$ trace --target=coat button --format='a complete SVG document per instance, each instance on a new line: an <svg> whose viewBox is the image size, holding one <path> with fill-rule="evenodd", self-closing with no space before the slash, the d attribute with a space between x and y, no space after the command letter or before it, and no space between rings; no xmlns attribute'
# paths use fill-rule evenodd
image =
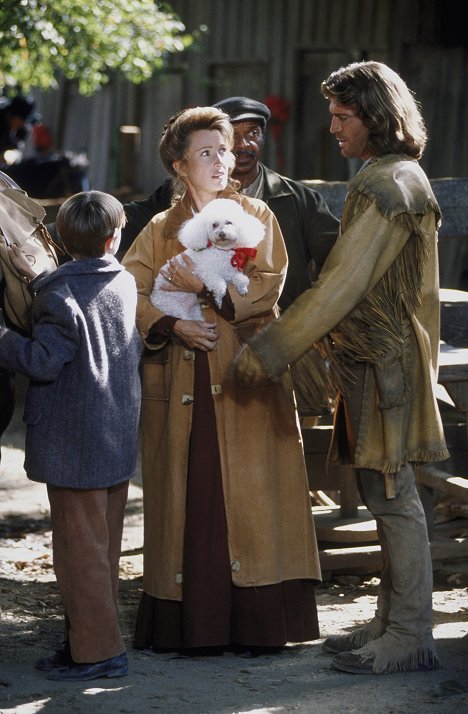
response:
<svg viewBox="0 0 468 714"><path fill-rule="evenodd" d="M234 561L231 561L231 569L233 572L237 572L240 571L240 561L236 560L232 560Z"/></svg>
<svg viewBox="0 0 468 714"><path fill-rule="evenodd" d="M194 400L194 399L193 395L189 395L185 394L183 395L182 396L182 405L189 405L193 404Z"/></svg>
<svg viewBox="0 0 468 714"><path fill-rule="evenodd" d="M221 394L222 392L222 388L221 384L215 384L211 385L211 391L213 395Z"/></svg>
<svg viewBox="0 0 468 714"><path fill-rule="evenodd" d="M176 576L175 580L176 584L181 584L183 581L183 574L181 573L177 573Z"/></svg>
<svg viewBox="0 0 468 714"><path fill-rule="evenodd" d="M184 349L183 359L186 360L194 360L195 356L194 350L192 350Z"/></svg>

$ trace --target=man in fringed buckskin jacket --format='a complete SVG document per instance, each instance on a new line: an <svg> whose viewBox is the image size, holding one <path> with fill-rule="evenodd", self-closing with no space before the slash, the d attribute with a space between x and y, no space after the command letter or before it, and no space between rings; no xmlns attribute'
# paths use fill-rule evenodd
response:
<svg viewBox="0 0 468 714"><path fill-rule="evenodd" d="M248 386L268 376L276 380L313 346L328 362L327 380L336 395L335 429L331 456L353 463L362 499L376 520L384 564L375 616L370 622L348 634L331 636L324 641L324 650L335 654L332 667L346 672L379 674L399 671L430 670L439 666L432 630L432 566L424 512L416 488L413 465L448 458L435 395L439 337L438 267L436 246L440 212L427 178L418 163L426 142L426 131L416 101L401 77L380 62L358 62L333 72L320 89L330 103L331 129L345 158L360 157L365 163L349 184L339 237L317 280L282 316L241 350L233 364L233 375Z"/></svg>

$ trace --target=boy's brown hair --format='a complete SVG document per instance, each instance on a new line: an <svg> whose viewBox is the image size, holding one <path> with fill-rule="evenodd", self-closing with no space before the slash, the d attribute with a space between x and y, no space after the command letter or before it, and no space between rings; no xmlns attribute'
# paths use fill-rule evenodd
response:
<svg viewBox="0 0 468 714"><path fill-rule="evenodd" d="M106 241L114 235L115 230L124 226L126 221L124 209L119 200L107 193L93 190L76 194L67 199L59 209L56 220L56 227L65 248L72 257L85 258L95 258L104 256Z"/></svg>

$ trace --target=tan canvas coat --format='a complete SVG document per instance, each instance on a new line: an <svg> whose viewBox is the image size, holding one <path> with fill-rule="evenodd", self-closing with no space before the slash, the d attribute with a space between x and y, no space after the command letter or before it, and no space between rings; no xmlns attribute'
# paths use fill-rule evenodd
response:
<svg viewBox="0 0 468 714"><path fill-rule="evenodd" d="M317 283L294 303L277 322L253 340L251 346L272 378L278 377L292 363L314 345L328 358L332 377L337 383L346 371L346 362L356 360L368 363L363 388L363 405L354 462L355 467L396 473L405 462L430 462L446 459L448 455L434 390L437 380L439 340L439 312L437 247L438 207L427 178L416 162L405 157L389 155L369 162L351 181L343 212L341 233L322 270Z"/></svg>
<svg viewBox="0 0 468 714"><path fill-rule="evenodd" d="M230 324L209 307L205 308L206 320L216 322L221 336L216 349L208 354L220 452L233 584L240 586L257 586L299 578L321 579L300 433L292 400L286 399L281 387L267 380L264 385L253 388L242 387L229 379L228 370L233 357L242 342L275 317L275 306L285 278L287 258L283 241L275 217L263 202L226 191L222 195L241 202L245 210L259 218L266 226L265 237L247 268L251 283L247 296L241 298L233 288L229 293L235 306L235 322ZM188 448L191 427L194 369L193 352L177 342L168 342L158 350L151 344L143 361L142 447L145 524L144 547L144 591L154 597L178 600L182 599L182 564ZM138 290L137 324L143 338L162 315L148 300L154 280L164 261L183 250L176 237L179 226L193 214L185 197L179 204L152 219L125 256L124 265L135 276Z"/></svg>

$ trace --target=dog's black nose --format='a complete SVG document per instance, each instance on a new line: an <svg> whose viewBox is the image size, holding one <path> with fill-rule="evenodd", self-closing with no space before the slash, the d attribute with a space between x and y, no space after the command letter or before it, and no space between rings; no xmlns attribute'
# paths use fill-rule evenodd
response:
<svg viewBox="0 0 468 714"><path fill-rule="evenodd" d="M224 231L220 231L219 234L218 234L221 239L224 239L226 235Z"/></svg>

